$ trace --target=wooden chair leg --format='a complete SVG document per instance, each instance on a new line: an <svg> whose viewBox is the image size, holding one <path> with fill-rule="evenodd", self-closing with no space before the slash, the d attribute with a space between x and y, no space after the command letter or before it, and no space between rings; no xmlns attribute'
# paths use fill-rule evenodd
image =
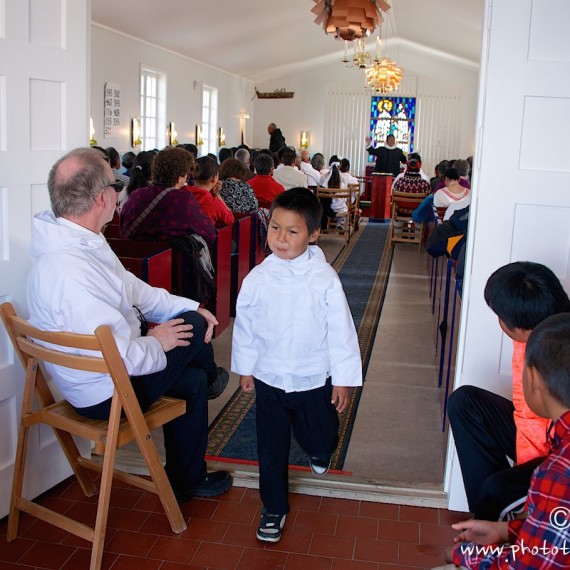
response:
<svg viewBox="0 0 570 570"><path fill-rule="evenodd" d="M146 425L142 420L142 414L140 418L129 418L135 439L138 445L140 452L143 457L156 490L173 531L177 533L183 532L187 527L179 506L163 466L155 444L151 434L147 433Z"/></svg>
<svg viewBox="0 0 570 570"><path fill-rule="evenodd" d="M29 428L24 426L22 420L20 420L15 461L8 522L7 529L7 541L10 542L16 538L18 529L19 519L19 513L18 502L22 495L23 481L24 471L27 451Z"/></svg>
<svg viewBox="0 0 570 570"><path fill-rule="evenodd" d="M96 495L99 491L93 472L81 465L78 461L80 454L76 444L70 433L63 431L54 428L54 432L69 463L72 468L84 494L89 497ZM45 407L56 402L40 369L36 370L35 386L41 405Z"/></svg>
<svg viewBox="0 0 570 570"><path fill-rule="evenodd" d="M19 425L17 446L14 469L9 516L7 531L7 539L9 542L15 539L17 534L19 519L19 513L18 502L22 496L23 482L29 436L29 427L26 426L25 417L33 412L33 399L37 375L38 365L36 360L32 359L27 361L26 370L26 377L22 400L22 406Z"/></svg>
<svg viewBox="0 0 570 570"><path fill-rule="evenodd" d="M119 398L115 389L114 396L112 402L108 426L108 433L101 477L100 492L98 503L97 514L95 523L91 559L90 566L90 570L99 570L101 566L104 546L113 476L122 406Z"/></svg>

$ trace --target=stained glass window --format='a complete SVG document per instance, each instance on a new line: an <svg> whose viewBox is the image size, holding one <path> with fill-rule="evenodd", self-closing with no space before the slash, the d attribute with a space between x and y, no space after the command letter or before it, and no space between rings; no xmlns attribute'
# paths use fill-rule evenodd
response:
<svg viewBox="0 0 570 570"><path fill-rule="evenodd" d="M374 147L383 145L388 135L393 134L396 140L396 145L406 153L413 152L414 148L414 134L416 107L416 99L407 97L395 97L373 96L371 104L370 135ZM368 159L369 162L374 162L375 157L370 155Z"/></svg>

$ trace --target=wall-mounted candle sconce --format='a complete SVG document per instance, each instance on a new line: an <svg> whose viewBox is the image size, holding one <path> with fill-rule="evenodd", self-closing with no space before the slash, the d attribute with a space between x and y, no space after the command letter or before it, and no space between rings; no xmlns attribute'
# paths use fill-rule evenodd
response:
<svg viewBox="0 0 570 570"><path fill-rule="evenodd" d="M197 124L195 130L195 135L196 143L195 141L196 146L203 146L202 130L201 126Z"/></svg>
<svg viewBox="0 0 570 570"><path fill-rule="evenodd" d="M225 134L222 127L219 127L218 132L218 145L221 147L226 145L226 139Z"/></svg>
<svg viewBox="0 0 570 570"><path fill-rule="evenodd" d="M97 144L97 142L95 138L94 139L95 133L95 131L93 123L93 120L90 116L90 146L98 145Z"/></svg>
<svg viewBox="0 0 570 570"><path fill-rule="evenodd" d="M249 114L242 110L240 113L240 122L241 142L242 144L246 144L246 123L245 121L250 118Z"/></svg>
<svg viewBox="0 0 570 570"><path fill-rule="evenodd" d="M178 144L177 135L177 131L175 130L175 126L174 122L170 122L168 126L167 132L168 142L170 146L173 146Z"/></svg>
<svg viewBox="0 0 570 570"><path fill-rule="evenodd" d="M309 145L309 132L305 130L302 130L300 134L300 148L303 149L307 149Z"/></svg>
<svg viewBox="0 0 570 570"><path fill-rule="evenodd" d="M131 118L131 147L135 147L142 144L140 136L140 124L138 118Z"/></svg>

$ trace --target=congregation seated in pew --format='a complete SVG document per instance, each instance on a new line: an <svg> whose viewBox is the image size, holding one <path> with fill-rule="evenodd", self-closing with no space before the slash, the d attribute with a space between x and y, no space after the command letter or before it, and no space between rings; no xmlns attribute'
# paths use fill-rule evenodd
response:
<svg viewBox="0 0 570 570"><path fill-rule="evenodd" d="M330 225L330 221L342 228L345 224L345 219L349 211L349 206L348 201L353 198L338 197L334 198L321 197L320 199L323 209L323 213L321 223L321 229L326 230ZM343 190L348 190L348 185L342 177L339 169L340 165L340 161L333 161L330 165L329 170L321 178L321 185L323 188ZM330 160L338 157L334 156Z"/></svg>
<svg viewBox="0 0 570 570"><path fill-rule="evenodd" d="M429 182L428 182L421 176L420 171L421 167L419 161L413 159L409 159L403 176L395 180L394 184L392 188L392 192L403 193L418 195L427 195L431 193L431 187Z"/></svg>
<svg viewBox="0 0 570 570"><path fill-rule="evenodd" d="M222 182L220 191L220 195L230 210L235 214L247 214L255 212L258 208L258 201L251 186L245 182L246 169L242 162L234 158L228 158L222 162L219 172L219 177Z"/></svg>
<svg viewBox="0 0 570 570"><path fill-rule="evenodd" d="M125 203L129 197L136 189L149 186L152 182L152 166L156 154L152 151L142 151L134 157L129 182L126 188L126 196L122 201L119 197L118 211L120 212Z"/></svg>
<svg viewBox="0 0 570 570"><path fill-rule="evenodd" d="M443 217L443 221L448 220L455 211L469 206L471 197L470 188L466 188L459 183L460 177L457 169L453 168L449 168L446 172L444 177L445 187L437 191L434 195L433 203L436 208L446 208L445 213Z"/></svg>
<svg viewBox="0 0 570 570"><path fill-rule="evenodd" d="M168 147L158 153L152 165L153 184L136 190L130 195L121 212L121 237L126 238L153 240L168 239L172 237L196 234L203 238L208 244L212 244L216 237L215 226L202 209L191 191L185 188L188 177L194 170L195 160L191 153L181 148ZM149 206L154 203L150 211Z"/></svg>
<svg viewBox="0 0 570 570"><path fill-rule="evenodd" d="M259 206L266 209L270 208L271 203L276 196L285 191L285 187L273 178L274 169L274 165L272 157L266 154L259 154L255 159L254 164L256 175L248 181L254 192L258 200Z"/></svg>
<svg viewBox="0 0 570 570"><path fill-rule="evenodd" d="M217 162L208 156L204 156L196 159L196 170L194 176L194 185L189 187L190 190L205 213L217 228L233 223L234 219L234 215L220 196L221 184L218 175L219 168Z"/></svg>
<svg viewBox="0 0 570 570"><path fill-rule="evenodd" d="M430 179L430 184L432 191L419 205L412 214L413 221L417 223L423 222L428 223L439 221L443 221L445 211L440 209L441 217L438 216L438 212L434 202L434 196L437 191L445 188L445 172L450 168L456 168L459 175L458 181L460 186L470 190L471 186L468 174L469 172L469 164L467 160L458 159L456 160L444 160L440 162L436 168L436 177ZM448 206L438 206L445 209ZM450 211L449 218L454 212Z"/></svg>

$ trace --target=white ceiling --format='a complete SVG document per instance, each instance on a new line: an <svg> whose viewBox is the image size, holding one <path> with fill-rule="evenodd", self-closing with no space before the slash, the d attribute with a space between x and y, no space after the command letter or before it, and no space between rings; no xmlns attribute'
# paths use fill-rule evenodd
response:
<svg viewBox="0 0 570 570"><path fill-rule="evenodd" d="M315 0L121 0L92 0L92 22L114 29L255 82L286 74L291 69L310 68L332 59L342 57L343 43L327 35L315 23L311 10ZM391 0L392 9L388 12L381 36L389 39L388 46L409 45L466 63L479 64L484 0ZM120 65L119 53L116 64Z"/></svg>

